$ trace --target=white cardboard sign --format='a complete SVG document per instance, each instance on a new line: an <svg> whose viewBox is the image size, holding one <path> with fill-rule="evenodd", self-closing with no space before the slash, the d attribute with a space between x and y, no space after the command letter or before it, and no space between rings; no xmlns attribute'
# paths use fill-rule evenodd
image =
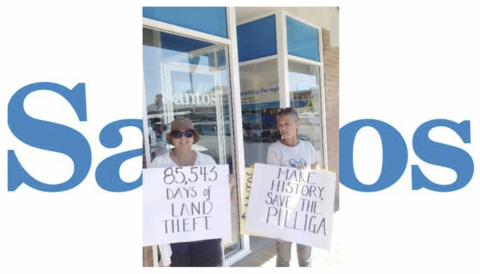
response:
<svg viewBox="0 0 480 274"><path fill-rule="evenodd" d="M228 178L228 165L218 165L214 166L199 166L143 169L143 246L148 246L171 243L196 241L201 240L231 237L231 221L230 198Z"/></svg>
<svg viewBox="0 0 480 274"><path fill-rule="evenodd" d="M247 212L246 229L248 231L266 236L320 248L330 250L334 204L335 181L336 173L313 170L301 170L293 168L261 164L255 163L250 199Z"/></svg>

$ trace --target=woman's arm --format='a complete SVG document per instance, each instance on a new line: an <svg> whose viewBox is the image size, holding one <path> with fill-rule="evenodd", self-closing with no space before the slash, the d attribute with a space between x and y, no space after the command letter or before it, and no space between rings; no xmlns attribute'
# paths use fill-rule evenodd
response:
<svg viewBox="0 0 480 274"><path fill-rule="evenodd" d="M319 162L318 162L311 164L310 168L313 170L321 170L320 167L320 166Z"/></svg>

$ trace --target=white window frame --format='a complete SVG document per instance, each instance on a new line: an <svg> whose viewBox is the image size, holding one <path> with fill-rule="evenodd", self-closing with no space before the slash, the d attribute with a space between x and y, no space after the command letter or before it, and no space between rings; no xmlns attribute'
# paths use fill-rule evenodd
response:
<svg viewBox="0 0 480 274"><path fill-rule="evenodd" d="M289 79L288 78L288 61L292 61L319 67L320 80L321 110L322 119L321 124L323 138L322 145L324 169L329 169L328 160L326 117L325 90L324 66L322 30L323 29L283 10L281 10L276 12L277 48L279 77L279 86L280 106L281 108L290 107ZM286 15L298 21L316 29L318 33L319 53L320 62L288 54L287 34L286 21Z"/></svg>

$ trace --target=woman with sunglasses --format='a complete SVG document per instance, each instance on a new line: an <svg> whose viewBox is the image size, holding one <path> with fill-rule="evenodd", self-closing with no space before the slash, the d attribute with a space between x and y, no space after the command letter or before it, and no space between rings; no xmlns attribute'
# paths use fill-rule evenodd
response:
<svg viewBox="0 0 480 274"><path fill-rule="evenodd" d="M171 130L167 137L167 141L175 147L174 150L164 153L155 158L151 166L160 168L169 167L186 166L209 165L218 165L212 157L192 149L192 145L200 140L200 134L195 130L192 122L187 118L177 118L171 124ZM170 266L175 267L200 266L223 266L224 261L223 256L223 249L221 239L213 239L199 241L180 243L175 243L171 244L171 262ZM229 177L230 189L233 190L234 184L234 178L230 175ZM162 252L162 256L169 256L168 252ZM161 249L168 250L164 245Z"/></svg>
<svg viewBox="0 0 480 274"><path fill-rule="evenodd" d="M286 108L280 110L277 114L277 124L281 139L269 146L267 156L267 164L281 166L291 167L301 169L309 168L312 169L319 169L319 158L312 144L309 142L301 140L297 137L300 123L298 115L294 108ZM277 258L276 267L288 267L290 262L291 254L291 249L292 243L278 239L276 242ZM297 243L297 251L299 267L311 267L311 247L303 245Z"/></svg>

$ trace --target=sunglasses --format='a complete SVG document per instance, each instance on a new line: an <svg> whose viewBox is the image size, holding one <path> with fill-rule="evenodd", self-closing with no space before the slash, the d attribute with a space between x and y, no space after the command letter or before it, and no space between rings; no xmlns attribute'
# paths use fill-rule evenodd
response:
<svg viewBox="0 0 480 274"><path fill-rule="evenodd" d="M173 138L178 139L183 137L184 135L187 138L192 138L194 136L194 132L192 130L188 130L186 131L172 131L171 135L172 135Z"/></svg>

